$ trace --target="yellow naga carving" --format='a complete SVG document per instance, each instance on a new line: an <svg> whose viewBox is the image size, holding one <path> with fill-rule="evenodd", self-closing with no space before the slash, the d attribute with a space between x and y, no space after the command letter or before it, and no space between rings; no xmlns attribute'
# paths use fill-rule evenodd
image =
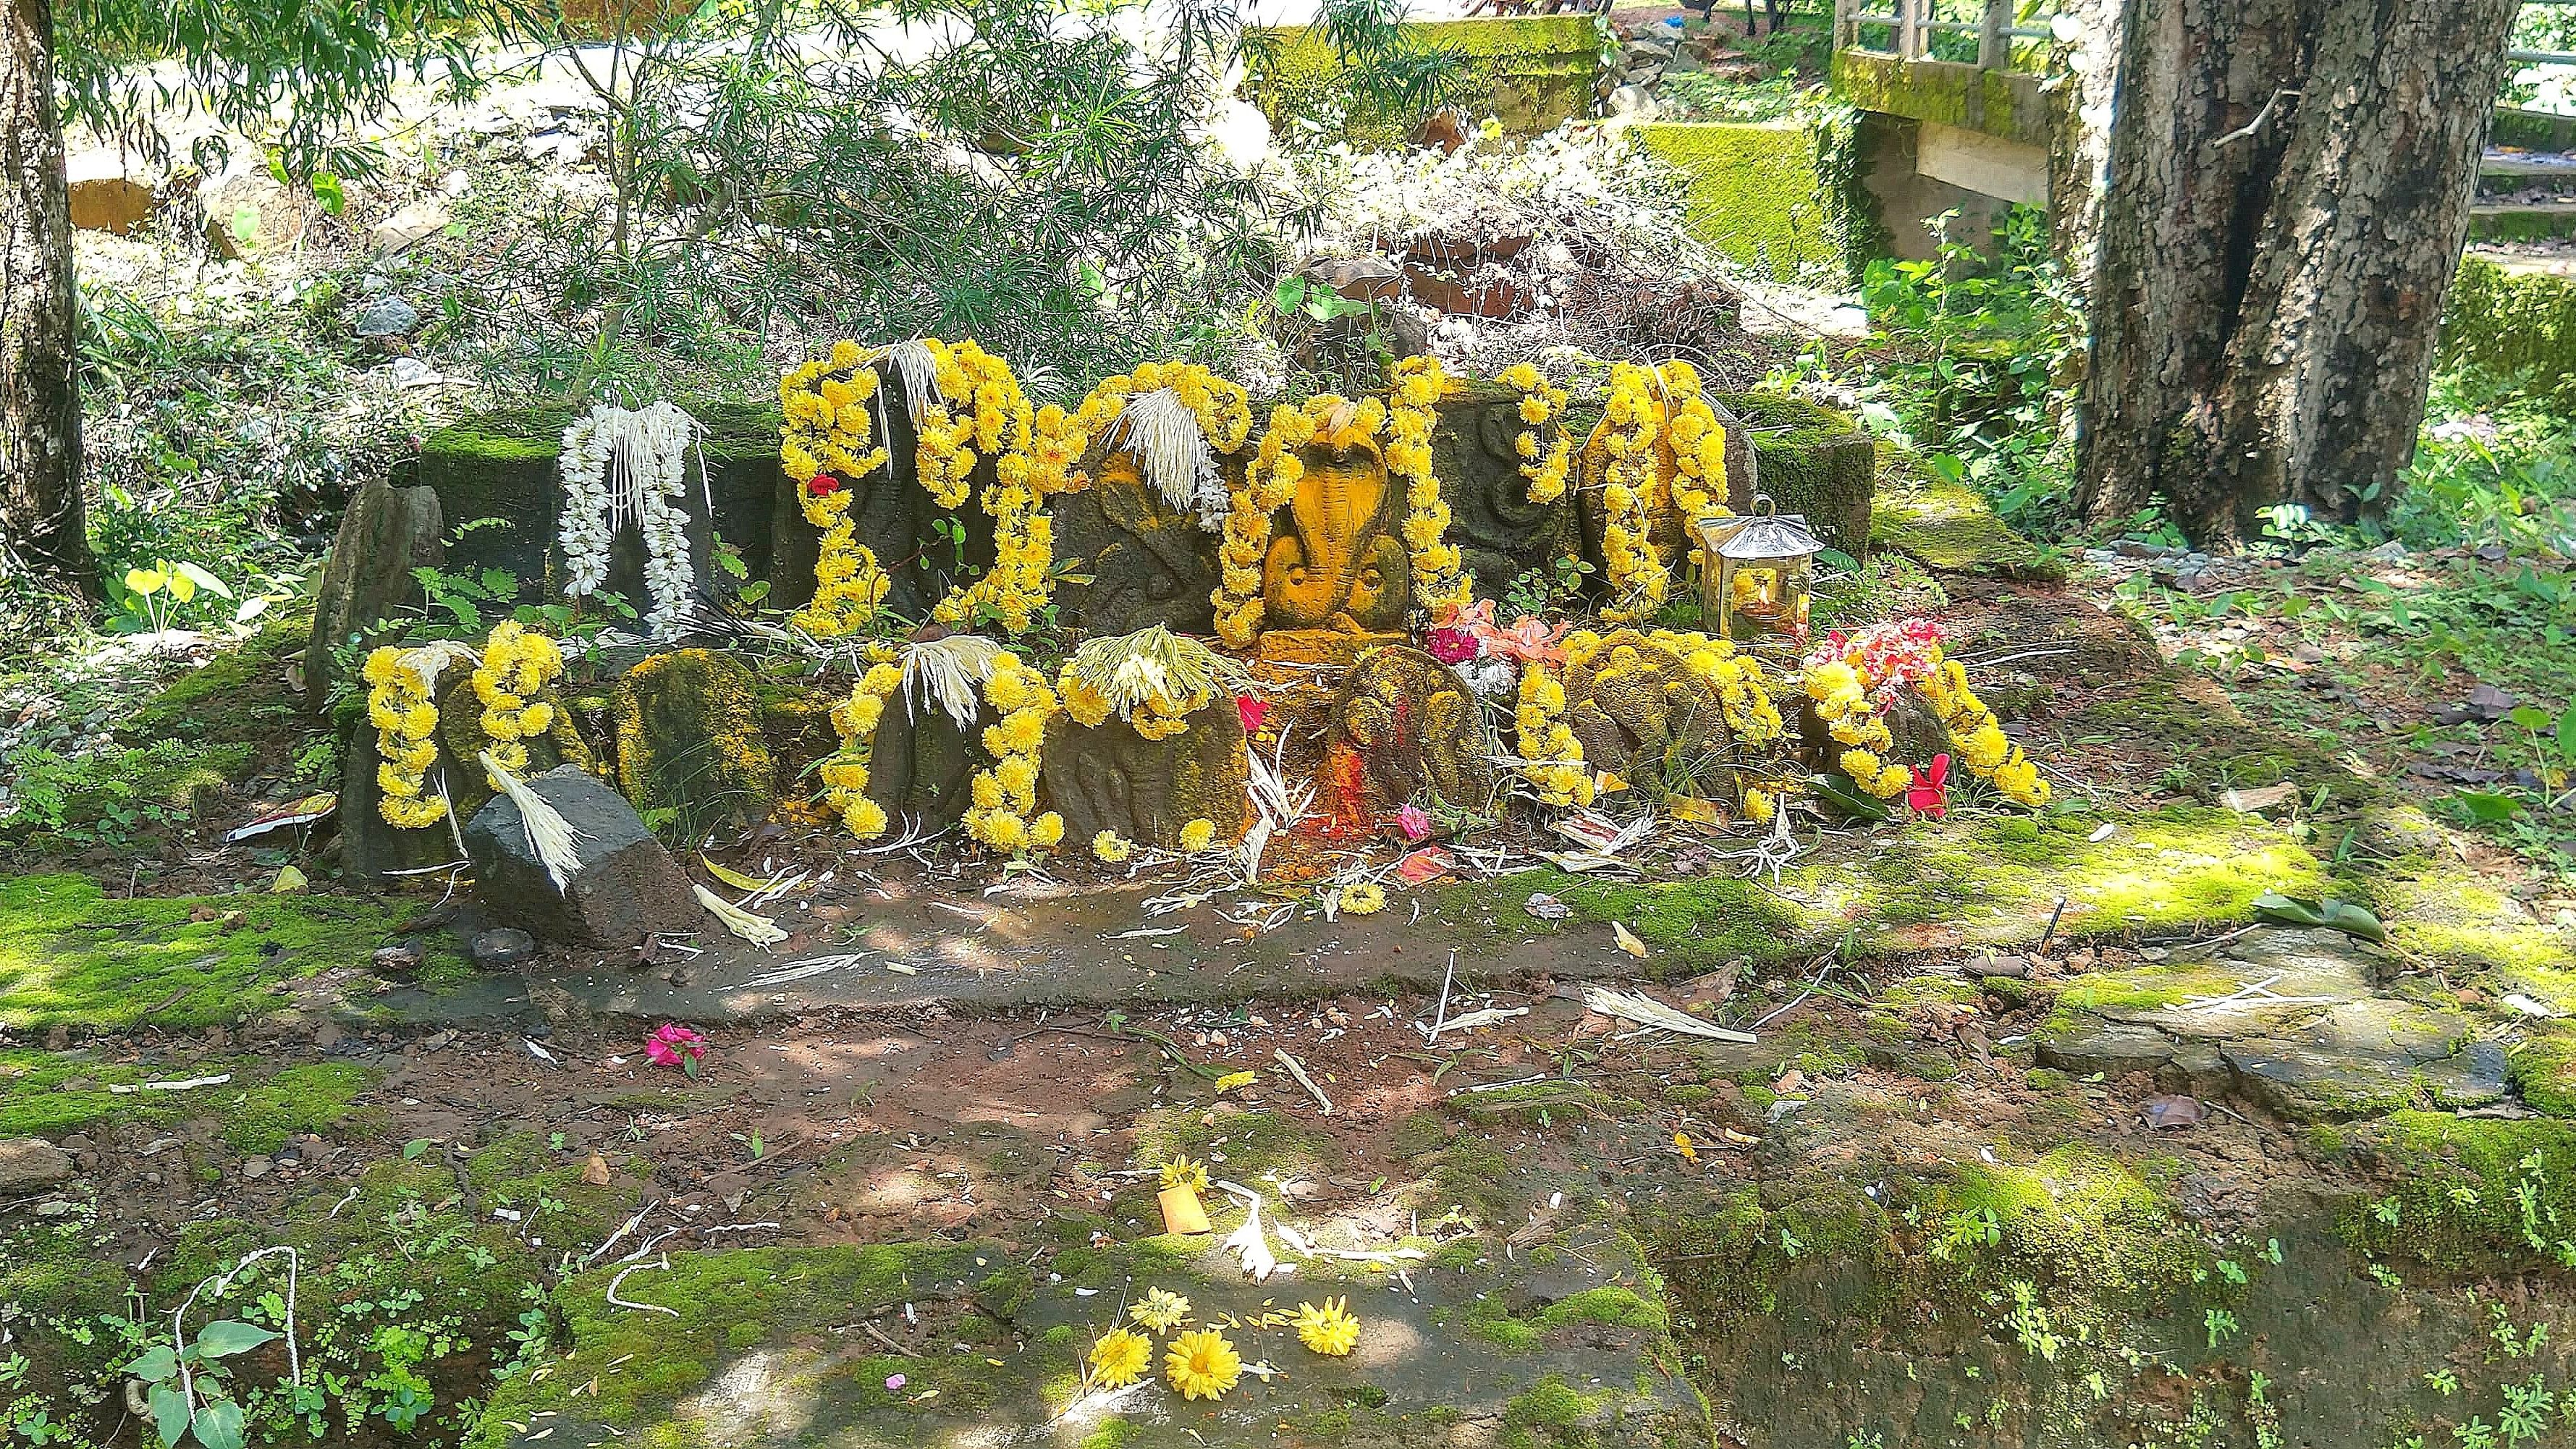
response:
<svg viewBox="0 0 2576 1449"><path fill-rule="evenodd" d="M1328 417L1306 450L1307 465L1288 504L1290 531L1271 541L1264 568L1264 608L1268 627L1377 633L1400 626L1410 601L1410 558L1396 530L1395 502L1379 442L1343 416Z"/></svg>

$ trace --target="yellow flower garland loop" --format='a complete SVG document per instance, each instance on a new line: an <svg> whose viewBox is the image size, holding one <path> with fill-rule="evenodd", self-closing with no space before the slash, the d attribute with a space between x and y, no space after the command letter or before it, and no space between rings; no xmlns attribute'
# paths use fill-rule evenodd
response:
<svg viewBox="0 0 2576 1449"><path fill-rule="evenodd" d="M874 660L846 700L832 708L829 720L841 742L840 748L817 767L827 806L839 816L853 835L863 840L883 836L889 823L884 809L864 793L871 777L872 738L888 701L901 684L903 668L893 660L891 646L877 646L873 652L883 656Z"/></svg>
<svg viewBox="0 0 2576 1449"><path fill-rule="evenodd" d="M1521 762L1519 769L1544 804L1552 806L1590 806L1595 798L1594 778L1584 763L1582 746L1564 719L1567 703L1561 675L1534 661L1521 675L1515 716Z"/></svg>
<svg viewBox="0 0 2576 1449"><path fill-rule="evenodd" d="M1251 422L1248 394L1242 387L1197 364L1178 362L1147 363L1138 366L1132 374L1108 377L1092 390L1078 409L1078 421L1087 438L1105 438L1132 398L1165 389L1172 391L1196 419L1208 446L1217 453L1235 454L1249 437Z"/></svg>
<svg viewBox="0 0 2576 1449"><path fill-rule="evenodd" d="M1444 539L1453 514L1440 493L1429 439L1436 421L1436 405L1449 387L1438 357L1425 354L1396 362L1384 457L1389 475L1405 483L1408 513L1401 528L1412 564L1413 605L1432 614L1445 604L1463 608L1471 602L1469 582L1463 572L1461 550Z"/></svg>
<svg viewBox="0 0 2576 1449"><path fill-rule="evenodd" d="M1869 795L1890 800L1903 793L1912 780L1907 766L1886 759L1894 746L1891 731L1869 699L1870 680L1856 665L1839 659L1809 666L1804 675L1804 690L1833 740L1843 747L1834 763Z"/></svg>
<svg viewBox="0 0 2576 1449"><path fill-rule="evenodd" d="M1082 418L1050 404L1030 416L1025 450L1006 452L997 460L995 481L985 489L980 504L995 521L996 559L991 569L968 586L952 591L932 613L938 622L962 626L987 613L1012 635L1024 633L1050 601L1053 587L1052 518L1038 506L1046 498L1067 488L1089 440Z"/></svg>
<svg viewBox="0 0 2576 1449"><path fill-rule="evenodd" d="M886 464L888 456L883 446L870 447L874 426L870 405L877 397L881 381L873 365L878 355L846 340L836 343L828 359L806 363L781 378L780 393L784 422L781 450L782 466L797 484L800 509L808 522L822 531L817 562L815 596L790 622L816 638L834 638L858 631L872 622L892 583L871 550L856 542L851 513L866 477Z"/></svg>
<svg viewBox="0 0 2576 1449"><path fill-rule="evenodd" d="M402 648L386 645L370 652L361 674L369 686L369 719L377 730L379 814L391 826L408 829L427 827L446 817L448 806L443 795L425 794L425 773L436 762L438 715L430 685L415 671Z"/></svg>
<svg viewBox="0 0 2576 1449"><path fill-rule="evenodd" d="M552 726L554 711L552 705L531 699L563 676L562 654L552 638L507 621L493 629L470 682L483 707L480 722L483 733L493 742L490 752L496 762L513 773L527 770L529 758L525 740L543 736Z"/></svg>
<svg viewBox="0 0 2576 1449"><path fill-rule="evenodd" d="M1504 370L1496 380L1523 393L1518 412L1525 427L1515 438L1515 452L1521 460L1520 473L1528 482L1527 499L1532 504L1550 503L1563 496L1572 462L1574 439L1562 426L1556 427L1553 445L1545 442L1550 422L1560 420L1569 401L1566 390L1551 383L1529 362L1520 362Z"/></svg>
<svg viewBox="0 0 2576 1449"><path fill-rule="evenodd" d="M983 687L984 699L1000 712L1000 722L984 729L982 741L994 764L977 772L970 781L972 802L963 819L970 836L993 850L1017 857L1036 849L1051 849L1060 841L1064 826L1059 814L1034 815L1040 760L1047 723L1061 705L1044 676L1008 652L996 656Z"/></svg>
<svg viewBox="0 0 2576 1449"><path fill-rule="evenodd" d="M935 339L923 339L934 361L935 397L924 403L918 428L917 469L920 482L942 508L953 510L965 501L973 472L981 459L1026 452L1033 410L1007 363L970 340L950 345Z"/></svg>
<svg viewBox="0 0 2576 1449"><path fill-rule="evenodd" d="M1726 433L1705 397L1700 376L1690 363L1675 359L1657 369L1666 395L1665 437L1674 455L1675 476L1670 482L1671 502L1686 529L1700 518L1733 516L1726 505L1727 485L1725 462Z"/></svg>
<svg viewBox="0 0 2576 1449"><path fill-rule="evenodd" d="M1653 510L1662 491L1657 446L1662 418L1656 375L1638 364L1614 363L1601 431L1608 457L1603 494L1603 550L1612 596L1601 612L1612 623L1643 623L1661 607L1669 589L1669 568L1650 539Z"/></svg>
<svg viewBox="0 0 2576 1449"><path fill-rule="evenodd" d="M2021 748L2005 735L1998 719L1969 687L1963 666L1954 660L1943 659L1937 644L1932 651L1933 666L1917 687L1942 722L1959 751L1961 762L1971 774L1988 782L2009 801L2034 809L2046 805L2051 789Z"/></svg>

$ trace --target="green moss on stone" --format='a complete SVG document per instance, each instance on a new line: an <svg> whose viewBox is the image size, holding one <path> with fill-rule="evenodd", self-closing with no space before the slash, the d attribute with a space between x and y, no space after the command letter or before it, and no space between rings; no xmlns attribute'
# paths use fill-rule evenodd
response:
<svg viewBox="0 0 2576 1449"><path fill-rule="evenodd" d="M389 905L352 897L251 894L217 897L113 899L83 875L55 874L0 879L0 1023L18 1031L63 1025L105 1030L152 1026L172 1028L227 1024L279 1010L294 981L364 961L399 920Z"/></svg>
<svg viewBox="0 0 2576 1449"><path fill-rule="evenodd" d="M2045 106L2039 103L2038 77L1935 61L1911 61L1844 48L1833 54L1830 82L1834 94L1859 110L1974 131L2043 148L2050 143Z"/></svg>
<svg viewBox="0 0 2576 1449"><path fill-rule="evenodd" d="M2044 558L2040 550L2005 524L1975 488L1938 479L1909 451L1889 445L1882 449L1882 481L1872 511L1872 545L1903 553L1935 571L2012 578L2047 578L2062 575L2063 569Z"/></svg>
<svg viewBox="0 0 2576 1449"><path fill-rule="evenodd" d="M2576 1123L2550 1118L2528 1120L2470 1119L2437 1112L2405 1111L2348 1131L2356 1156L2394 1181L2391 1191L2375 1204L2357 1204L2346 1214L2345 1232L2366 1249L2377 1254L2407 1257L2449 1270L2513 1269L2576 1261Z"/></svg>
<svg viewBox="0 0 2576 1449"><path fill-rule="evenodd" d="M1830 182L1834 159L1820 151L1820 132L1802 121L1770 122L1659 122L1637 126L1636 135L1650 154L1675 170L1683 181L1686 224L1695 237L1722 254L1778 281L1811 285L1841 285L1853 267L1850 220L1845 200Z"/></svg>
<svg viewBox="0 0 2576 1449"><path fill-rule="evenodd" d="M2100 1303L2152 1303L2190 1276L2199 1252L2160 1193L2133 1166L2087 1146L2070 1143L2029 1164L1963 1165L1956 1184L1938 1197L1945 1212L1993 1212L2003 1235L1995 1250L2014 1272L2034 1275Z"/></svg>
<svg viewBox="0 0 2576 1449"><path fill-rule="evenodd" d="M1464 106L1474 116L1492 115L1517 134L1536 134L1589 111L1600 65L1601 35L1591 16L1561 15L1413 22L1401 26L1401 43L1423 51L1445 52L1454 58L1471 96ZM1329 39L1316 27L1255 27L1244 93L1283 131L1302 118L1341 108L1348 100L1340 77L1343 66ZM1387 144L1404 139L1404 121L1362 113L1349 116L1345 134L1363 144Z"/></svg>
<svg viewBox="0 0 2576 1449"><path fill-rule="evenodd" d="M248 639L220 653L202 667L182 676L138 709L118 732L120 738L135 742L175 739L222 745L271 740L279 731L297 729L297 706L285 687L286 661L304 652L313 623L308 608L271 618ZM236 778L254 763L251 752L243 749L228 766L216 766L227 778ZM267 758L256 762L273 770L284 761Z"/></svg>
<svg viewBox="0 0 2576 1449"><path fill-rule="evenodd" d="M2576 277L2539 269L2507 265L2474 253L2464 260L2447 299L2437 354L2442 366L2472 366L2507 375L2520 374L2560 412L2576 411Z"/></svg>
<svg viewBox="0 0 2576 1449"><path fill-rule="evenodd" d="M2547 1115L2576 1120L2576 1024L2552 1022L2534 1034L2510 1059L2511 1078L2528 1106Z"/></svg>
<svg viewBox="0 0 2576 1449"><path fill-rule="evenodd" d="M745 823L765 817L778 800L777 770L767 740L753 676L740 662L709 650L692 648L653 655L638 664L620 681L616 693L617 778L622 791L651 824L693 837L718 821Z"/></svg>
<svg viewBox="0 0 2576 1449"><path fill-rule="evenodd" d="M244 1092L226 1112L222 1135L228 1145L248 1154L272 1153L292 1138L307 1133L328 1133L351 1122L355 1098L372 1084L371 1073L356 1064L324 1062L291 1066Z"/></svg>

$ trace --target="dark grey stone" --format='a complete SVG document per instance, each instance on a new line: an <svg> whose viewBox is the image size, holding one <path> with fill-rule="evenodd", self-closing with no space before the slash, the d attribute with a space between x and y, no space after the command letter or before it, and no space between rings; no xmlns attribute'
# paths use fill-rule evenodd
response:
<svg viewBox="0 0 2576 1449"><path fill-rule="evenodd" d="M622 795L576 767L565 765L526 783L574 829L578 867L560 892L529 844L518 806L506 795L495 797L466 823L465 838L482 902L495 920L565 944L605 948L627 948L656 933L696 931L705 917L679 867Z"/></svg>
<svg viewBox="0 0 2576 1449"><path fill-rule="evenodd" d="M444 558L442 509L434 490L397 485L379 479L364 484L343 513L316 596L314 620L305 655L306 698L311 709L324 709L338 682L334 651L355 640L371 645L380 641L381 626L418 593L413 569L438 566Z"/></svg>
<svg viewBox="0 0 2576 1449"><path fill-rule="evenodd" d="M538 953L537 943L529 932L511 927L500 927L477 932L469 943L468 954L475 964L486 969L502 969L523 964L534 959Z"/></svg>
<svg viewBox="0 0 2576 1449"><path fill-rule="evenodd" d="M418 309L401 297L389 294L374 299L359 313L355 326L356 337L367 339L407 336L419 327L422 319Z"/></svg>
<svg viewBox="0 0 2576 1449"><path fill-rule="evenodd" d="M2153 1070L2172 1060L2175 1045L2168 1036L2152 1027L2092 1019L2037 1043L2037 1056L2043 1064L2078 1076L2099 1073L2114 1077Z"/></svg>

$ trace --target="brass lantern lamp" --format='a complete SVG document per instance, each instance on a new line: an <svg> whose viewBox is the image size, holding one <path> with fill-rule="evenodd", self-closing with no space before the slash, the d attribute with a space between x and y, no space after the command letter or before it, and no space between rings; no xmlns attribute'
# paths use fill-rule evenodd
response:
<svg viewBox="0 0 2576 1449"><path fill-rule="evenodd" d="M1704 614L1713 615L1720 637L1742 645L1773 644L1801 648L1807 634L1814 560L1824 546L1801 515L1765 514L1725 521L1735 525L1714 541L1712 567L1704 576Z"/></svg>

